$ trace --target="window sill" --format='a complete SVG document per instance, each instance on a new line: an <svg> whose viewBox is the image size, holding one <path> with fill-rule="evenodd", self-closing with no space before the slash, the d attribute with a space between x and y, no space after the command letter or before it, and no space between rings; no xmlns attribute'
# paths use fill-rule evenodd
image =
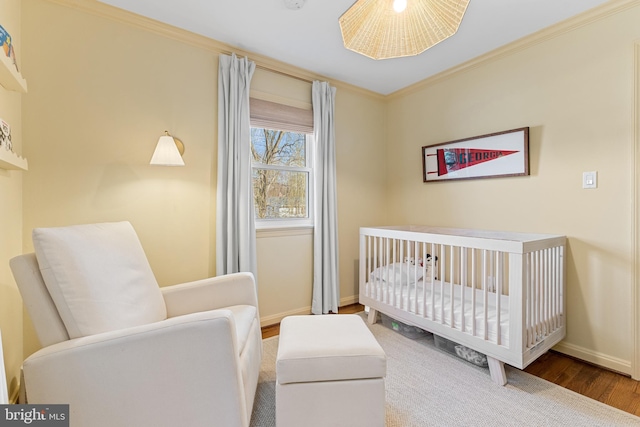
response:
<svg viewBox="0 0 640 427"><path fill-rule="evenodd" d="M304 226L300 225L298 226L289 226L285 227L281 226L275 227L264 227L256 228L256 237L259 238L286 237L294 236L313 235L314 226L308 225Z"/></svg>

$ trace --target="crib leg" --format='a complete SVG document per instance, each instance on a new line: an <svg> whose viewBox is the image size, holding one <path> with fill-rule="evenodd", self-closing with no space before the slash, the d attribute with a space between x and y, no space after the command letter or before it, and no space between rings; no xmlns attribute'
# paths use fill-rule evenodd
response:
<svg viewBox="0 0 640 427"><path fill-rule="evenodd" d="M491 379L497 384L502 386L506 385L507 381L504 365L504 363L494 358L487 356L487 360L489 367Z"/></svg>
<svg viewBox="0 0 640 427"><path fill-rule="evenodd" d="M370 307L369 306L368 323L371 325L375 324L377 321L377 310L374 309Z"/></svg>

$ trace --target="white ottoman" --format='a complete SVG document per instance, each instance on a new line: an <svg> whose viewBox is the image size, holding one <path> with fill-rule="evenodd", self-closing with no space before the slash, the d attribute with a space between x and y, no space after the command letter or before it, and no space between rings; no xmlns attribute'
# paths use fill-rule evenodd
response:
<svg viewBox="0 0 640 427"><path fill-rule="evenodd" d="M386 374L386 355L360 316L356 315L288 316L281 321L278 352L276 362L276 427L335 427L339 426L352 427L362 426L373 427L385 425L385 395L384 378Z"/></svg>

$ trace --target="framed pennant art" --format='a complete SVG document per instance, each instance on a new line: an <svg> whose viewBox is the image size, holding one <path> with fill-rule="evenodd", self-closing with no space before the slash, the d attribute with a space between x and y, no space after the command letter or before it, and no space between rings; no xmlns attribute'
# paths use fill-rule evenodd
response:
<svg viewBox="0 0 640 427"><path fill-rule="evenodd" d="M529 127L516 129L422 147L423 171L423 182L433 182L464 179L501 177L529 175L528 147L529 143Z"/></svg>

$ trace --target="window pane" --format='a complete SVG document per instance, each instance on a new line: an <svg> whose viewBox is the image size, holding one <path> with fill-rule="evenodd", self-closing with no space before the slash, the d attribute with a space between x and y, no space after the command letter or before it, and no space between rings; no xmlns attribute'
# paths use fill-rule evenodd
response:
<svg viewBox="0 0 640 427"><path fill-rule="evenodd" d="M285 166L302 167L306 167L306 143L305 134L276 130L257 128L251 128L251 144L252 160L254 164L280 165Z"/></svg>
<svg viewBox="0 0 640 427"><path fill-rule="evenodd" d="M308 218L307 203L308 173L304 172L259 169L255 168L253 172L254 197L255 203L256 219L273 219L304 218Z"/></svg>

